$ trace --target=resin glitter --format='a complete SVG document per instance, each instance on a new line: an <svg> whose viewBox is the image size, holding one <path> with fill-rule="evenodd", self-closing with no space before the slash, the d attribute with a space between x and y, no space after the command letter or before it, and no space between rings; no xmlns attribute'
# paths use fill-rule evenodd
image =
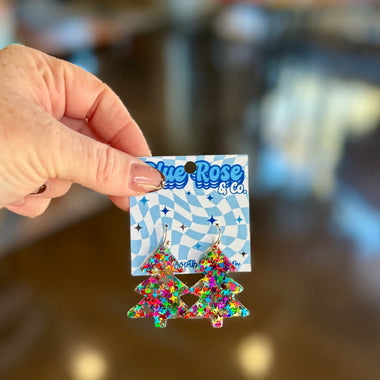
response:
<svg viewBox="0 0 380 380"><path fill-rule="evenodd" d="M145 297L135 306L128 311L128 318L154 317L155 326L161 328L166 327L168 319L184 317L188 310L187 305L182 301L180 297L188 292L188 287L176 278L174 273L180 273L184 271L182 267L172 255L167 247L162 246L153 254L142 268L143 272L151 274L151 276L136 287L135 291Z"/></svg>
<svg viewBox="0 0 380 380"><path fill-rule="evenodd" d="M244 317L249 315L249 311L238 301L233 297L237 294L243 291L243 287L238 283L229 277L225 272L235 272L236 268L225 256L218 247L218 244L215 244L204 259L200 261L195 271L206 275L192 287L189 290L190 293L199 297L199 300L189 309L184 318L210 318L213 327L218 328L223 327L223 318L235 317L240 316Z"/></svg>

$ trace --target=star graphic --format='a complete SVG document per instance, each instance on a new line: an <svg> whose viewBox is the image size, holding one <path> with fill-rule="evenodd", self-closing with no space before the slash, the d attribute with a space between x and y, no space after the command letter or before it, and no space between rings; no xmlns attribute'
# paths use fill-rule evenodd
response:
<svg viewBox="0 0 380 380"><path fill-rule="evenodd" d="M210 219L207 220L209 221L211 225L213 225L215 221L216 222L217 221L213 216L213 214Z"/></svg>
<svg viewBox="0 0 380 380"><path fill-rule="evenodd" d="M201 245L198 241L197 244L193 247L196 248L198 251L200 249Z"/></svg>
<svg viewBox="0 0 380 380"><path fill-rule="evenodd" d="M248 253L244 251L240 253L242 254L241 255L244 257L246 257L244 256L248 254Z"/></svg>
<svg viewBox="0 0 380 380"><path fill-rule="evenodd" d="M139 201L142 202L144 205L145 206L148 201L145 196Z"/></svg>
<svg viewBox="0 0 380 380"><path fill-rule="evenodd" d="M244 220L239 216L236 220L239 224Z"/></svg>
<svg viewBox="0 0 380 380"><path fill-rule="evenodd" d="M179 227L184 231L186 229L184 228L188 228L183 224Z"/></svg>
<svg viewBox="0 0 380 380"><path fill-rule="evenodd" d="M171 210L169 209L165 206L161 211L162 212L165 214L166 217L166 214Z"/></svg>
<svg viewBox="0 0 380 380"><path fill-rule="evenodd" d="M206 198L210 201L212 201L213 197L211 194Z"/></svg>
<svg viewBox="0 0 380 380"><path fill-rule="evenodd" d="M190 193L192 192L188 191L185 193L190 196L192 194Z"/></svg>
<svg viewBox="0 0 380 380"><path fill-rule="evenodd" d="M143 227L141 227L138 223L136 227L133 228L136 229L139 233L140 231Z"/></svg>

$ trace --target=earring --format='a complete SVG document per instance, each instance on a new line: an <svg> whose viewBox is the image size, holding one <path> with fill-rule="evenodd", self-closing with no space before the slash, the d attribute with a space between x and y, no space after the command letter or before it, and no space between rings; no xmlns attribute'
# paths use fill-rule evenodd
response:
<svg viewBox="0 0 380 380"><path fill-rule="evenodd" d="M227 272L234 272L238 270L235 267L222 252L220 248L221 229L219 224L215 224L219 231L219 236L215 243L211 247L206 255L199 263L195 271L198 273L202 273L206 276L189 289L190 293L200 298L189 310L186 314L184 318L210 318L212 327L219 328L223 326L223 318L235 317L240 316L244 317L249 315L249 311L238 301L233 297L237 294L243 291L243 287L227 275Z"/></svg>
<svg viewBox="0 0 380 380"><path fill-rule="evenodd" d="M183 268L170 252L168 247L170 242L167 239L167 225L165 225L165 231L163 243L148 259L142 267L142 271L151 275L148 279L145 280L136 287L135 291L144 297L139 303L128 311L128 318L154 317L155 326L161 328L166 327L167 319L178 318L182 318L188 310L188 306L182 301L180 297L188 292L188 287L174 276L174 274L184 272Z"/></svg>

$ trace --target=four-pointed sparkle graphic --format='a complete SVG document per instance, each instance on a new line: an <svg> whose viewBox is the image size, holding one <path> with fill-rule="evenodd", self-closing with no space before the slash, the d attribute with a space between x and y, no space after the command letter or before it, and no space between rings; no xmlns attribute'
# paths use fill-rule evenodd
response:
<svg viewBox="0 0 380 380"><path fill-rule="evenodd" d="M165 205L161 212L166 216L168 212L172 211ZM217 218L216 220L212 214L211 217L207 220L212 226L217 220ZM150 201L144 196L144 197L139 201L145 205ZM244 219L239 215L236 219L236 221L240 224ZM143 227L138 224L133 228L136 229L138 233ZM182 225L178 227L184 232L186 228L189 228L183 224ZM198 241L197 244L193 247L199 250L201 247L201 245ZM210 193L207 197L207 198L210 202L214 198ZM243 251L239 254L241 254L243 258L248 254L247 252ZM187 191L186 193L187 195L191 195L191 191Z"/></svg>
<svg viewBox="0 0 380 380"><path fill-rule="evenodd" d="M165 206L161 211L162 212L165 214L166 217L166 214L171 210L169 209Z"/></svg>
<svg viewBox="0 0 380 380"><path fill-rule="evenodd" d="M215 221L216 222L217 221L213 216L212 214L211 217L206 221L210 222L211 225L213 225Z"/></svg>

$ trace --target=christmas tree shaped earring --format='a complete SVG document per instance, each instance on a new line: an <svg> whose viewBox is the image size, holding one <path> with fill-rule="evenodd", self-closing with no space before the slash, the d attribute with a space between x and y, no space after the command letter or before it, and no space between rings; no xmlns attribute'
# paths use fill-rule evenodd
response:
<svg viewBox="0 0 380 380"><path fill-rule="evenodd" d="M182 318L188 310L187 305L182 301L180 297L188 292L188 287L176 278L174 274L184 272L182 267L170 252L168 247L170 242L167 239L167 225L165 225L165 231L164 240L161 246L148 259L142 267L142 271L152 275L138 285L135 290L144 297L139 303L128 311L128 318L154 317L155 326L161 328L166 327L167 320L173 318Z"/></svg>
<svg viewBox="0 0 380 380"><path fill-rule="evenodd" d="M219 224L216 225L219 231L219 236L215 244L209 250L206 255L199 263L195 271L198 273L205 273L204 277L188 290L190 293L200 298L189 310L186 314L184 318L210 318L212 327L219 328L223 326L223 318L240 316L244 317L249 315L249 311L238 301L233 297L237 294L243 291L243 287L227 275L227 272L233 272L237 271L236 267L232 264L219 248L221 235L221 230Z"/></svg>

